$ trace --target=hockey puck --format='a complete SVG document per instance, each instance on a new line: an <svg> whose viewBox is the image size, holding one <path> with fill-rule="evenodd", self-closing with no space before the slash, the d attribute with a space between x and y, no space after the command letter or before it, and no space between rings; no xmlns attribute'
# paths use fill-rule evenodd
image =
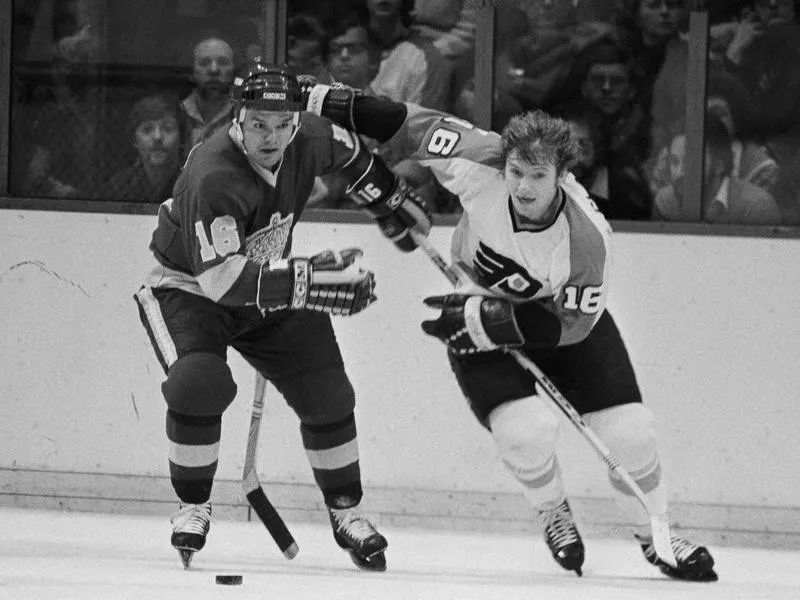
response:
<svg viewBox="0 0 800 600"><path fill-rule="evenodd" d="M217 575L215 578L216 583L222 585L238 585L242 584L243 580L243 575Z"/></svg>

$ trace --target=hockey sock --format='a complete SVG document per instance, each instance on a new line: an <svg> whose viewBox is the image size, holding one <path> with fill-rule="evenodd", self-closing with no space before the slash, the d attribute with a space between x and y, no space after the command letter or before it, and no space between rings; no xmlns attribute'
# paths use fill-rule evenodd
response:
<svg viewBox="0 0 800 600"><path fill-rule="evenodd" d="M327 506L338 508L344 508L357 505L363 496L360 473L356 425L353 413L347 417L334 423L322 425L301 424L301 433L304 447L311 465L314 479L322 492Z"/></svg>
<svg viewBox="0 0 800 600"><path fill-rule="evenodd" d="M221 433L221 415L200 417L184 415L168 409L166 421L166 429L169 442L169 465L171 481L176 494L184 503L201 504L209 500L218 462L219 444Z"/></svg>
<svg viewBox="0 0 800 600"><path fill-rule="evenodd" d="M661 465L657 450L655 429L651 412L640 403L631 403L587 414L586 419L588 424L607 445L612 453L619 458L623 466L646 495L656 513L666 514L667 508L667 498ZM634 532L646 536L651 536L649 516L633 494L624 483L609 471L609 477L617 504L625 516L629 518L634 525Z"/></svg>

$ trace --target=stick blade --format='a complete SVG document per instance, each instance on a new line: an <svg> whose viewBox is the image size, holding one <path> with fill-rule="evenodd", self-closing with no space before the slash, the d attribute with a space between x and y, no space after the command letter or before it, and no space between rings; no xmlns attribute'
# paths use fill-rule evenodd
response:
<svg viewBox="0 0 800 600"><path fill-rule="evenodd" d="M665 515L651 515L651 527L652 531L654 548L658 557L672 567L677 568L677 561L672 548L669 525Z"/></svg>
<svg viewBox="0 0 800 600"><path fill-rule="evenodd" d="M281 551L287 559L292 559L299 553L299 547L288 529L285 523L274 507L267 498L262 488L258 487L247 494L246 498L266 528Z"/></svg>

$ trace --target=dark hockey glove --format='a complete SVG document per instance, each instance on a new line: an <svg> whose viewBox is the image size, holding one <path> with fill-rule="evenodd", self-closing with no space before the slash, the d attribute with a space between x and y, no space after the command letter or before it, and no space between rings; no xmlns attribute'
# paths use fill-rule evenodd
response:
<svg viewBox="0 0 800 600"><path fill-rule="evenodd" d="M358 268L353 264L364 253L359 248L348 248L340 251L327 250L310 258L292 258L271 263L262 268L261 279L279 279L290 282L288 302L282 301L276 305L260 293L261 301L260 306L273 310L285 308L296 310L309 310L328 313L334 315L350 315L358 313L375 301L376 297L373 293L375 285L374 274L370 271ZM259 285L268 288L260 280Z"/></svg>
<svg viewBox="0 0 800 600"><path fill-rule="evenodd" d="M524 342L523 336L516 322L513 303L505 299L487 296L456 294L428 297L424 301L427 306L436 309L441 309L441 314L437 319L424 321L421 326L425 332L443 341L452 353L461 355L522 346Z"/></svg>
<svg viewBox="0 0 800 600"><path fill-rule="evenodd" d="M355 97L361 92L341 83L335 83L328 85L318 83L317 78L312 75L299 75L298 79L303 97L303 109L314 114L325 117L346 128L355 131L356 129L353 118L353 105Z"/></svg>
<svg viewBox="0 0 800 600"><path fill-rule="evenodd" d="M397 187L392 196L387 202L387 207L396 206L393 212L386 216L377 218L376 221L383 234L393 242L402 252L411 252L418 246L411 235L412 228L419 235L427 237L431 228L431 215L422 200L410 186L404 178L398 177Z"/></svg>
<svg viewBox="0 0 800 600"><path fill-rule="evenodd" d="M353 182L346 190L347 196L375 219L381 230L400 249L405 252L413 251L417 246L410 233L411 228L420 236L427 237L431 227L431 215L420 198L411 188L405 179L393 173L380 156L362 152L343 171L346 177Z"/></svg>

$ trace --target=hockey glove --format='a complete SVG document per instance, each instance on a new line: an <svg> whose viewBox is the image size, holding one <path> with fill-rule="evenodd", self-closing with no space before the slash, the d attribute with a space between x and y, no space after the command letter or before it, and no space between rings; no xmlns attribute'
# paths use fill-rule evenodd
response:
<svg viewBox="0 0 800 600"><path fill-rule="evenodd" d="M373 293L375 285L374 274L370 271L358 268L353 264L363 253L359 248L348 248L339 252L330 250L318 254L310 258L291 258L270 263L262 268L259 284L260 306L273 310L286 308L294 310L309 310L328 313L334 315L351 315L360 312L377 299ZM268 285L269 280L289 283L284 289L289 289L288 302L285 295L283 300L276 305L273 298L265 298L267 288L275 291L276 285Z"/></svg>
<svg viewBox="0 0 800 600"><path fill-rule="evenodd" d="M424 301L427 306L436 309L441 309L441 314L437 319L424 321L421 327L426 333L443 341L452 353L462 355L521 346L525 341L517 324L514 312L514 305L508 300L496 297L459 294L448 295L428 297Z"/></svg>
<svg viewBox="0 0 800 600"><path fill-rule="evenodd" d="M410 233L411 228L420 236L427 237L431 227L431 216L421 199L411 188L405 179L393 173L386 165L381 157L364 152L358 155L354 161L343 169L346 178L355 182L346 189L347 196L375 219L381 230L399 249L405 252L413 251L417 246Z"/></svg>
<svg viewBox="0 0 800 600"><path fill-rule="evenodd" d="M313 75L299 75L298 79L303 97L303 109L314 114L325 117L351 130L356 131L353 118L353 105L355 97L361 92L341 83L334 83L330 85L320 84Z"/></svg>
<svg viewBox="0 0 800 600"><path fill-rule="evenodd" d="M376 221L383 234L388 238L403 252L411 252L418 246L411 235L411 229L426 238L431 228L431 216L423 201L410 186L404 178L398 176L397 187L392 196L386 203L387 207L395 204L396 208L389 215L377 218Z"/></svg>

